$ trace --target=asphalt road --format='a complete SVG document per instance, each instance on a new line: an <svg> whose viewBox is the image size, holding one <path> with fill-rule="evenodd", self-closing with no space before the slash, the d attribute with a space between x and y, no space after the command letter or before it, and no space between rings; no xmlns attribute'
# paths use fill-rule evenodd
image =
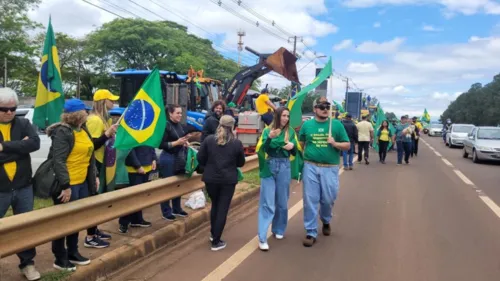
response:
<svg viewBox="0 0 500 281"><path fill-rule="evenodd" d="M439 138L431 139L427 137L421 142L419 157L412 159L410 165L395 166L395 152L390 152L386 166L375 161L373 153L371 165L356 165L354 171L344 171L341 176L341 190L334 209L333 234L329 237L319 236L318 242L311 248L303 247L301 241L304 236L301 195L301 185L292 185L289 226L284 240L280 241L270 238L269 243L271 248L269 252L260 252L255 236L257 227L257 198L242 209L235 210L223 237L228 243L228 247L220 252L210 252L207 229L202 229L189 240L173 248L163 250L115 275L112 280L275 280L326 280L357 281L361 280L380 281L394 280L417 281L467 280L496 281L500 279L500 207L500 166L493 164L473 164L470 160L462 158L460 149L449 149L442 144Z"/></svg>

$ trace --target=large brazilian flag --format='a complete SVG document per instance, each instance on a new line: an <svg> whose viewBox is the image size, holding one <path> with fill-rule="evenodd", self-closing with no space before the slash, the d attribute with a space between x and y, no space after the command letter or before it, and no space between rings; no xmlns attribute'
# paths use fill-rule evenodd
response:
<svg viewBox="0 0 500 281"><path fill-rule="evenodd" d="M43 55L41 61L41 69L39 74L34 112L33 121L39 128L44 129L49 126L60 121L60 116L63 110L64 104L64 100L60 67L57 48L54 34L50 18L44 45Z"/></svg>
<svg viewBox="0 0 500 281"><path fill-rule="evenodd" d="M146 79L138 92L126 109L119 124L114 145L116 149L130 149L139 146L148 146L156 148L161 144L167 121L165 110L163 104L163 99L160 81L159 69L155 68Z"/></svg>

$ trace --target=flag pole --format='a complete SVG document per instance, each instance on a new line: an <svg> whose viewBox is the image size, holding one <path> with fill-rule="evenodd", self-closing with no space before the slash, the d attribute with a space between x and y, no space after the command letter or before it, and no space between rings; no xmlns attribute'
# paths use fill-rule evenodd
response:
<svg viewBox="0 0 500 281"><path fill-rule="evenodd" d="M330 103L329 118L330 116L329 125L329 137L332 137L332 116L333 98L333 79L333 75L331 75L329 79L330 88L331 94L330 96L332 100Z"/></svg>

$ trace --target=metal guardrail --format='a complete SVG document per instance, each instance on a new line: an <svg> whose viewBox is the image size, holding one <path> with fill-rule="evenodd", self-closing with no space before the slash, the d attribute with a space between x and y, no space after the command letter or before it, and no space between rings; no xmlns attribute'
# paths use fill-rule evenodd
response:
<svg viewBox="0 0 500 281"><path fill-rule="evenodd" d="M111 220L122 216L192 192L203 188L204 184L201 180L201 175L195 174L190 178L179 176L158 180L135 186L87 198L26 213L0 219L0 258L14 254L23 250L28 249L67 235ZM246 158L246 163L241 171L246 172L258 168L258 159L256 155Z"/></svg>

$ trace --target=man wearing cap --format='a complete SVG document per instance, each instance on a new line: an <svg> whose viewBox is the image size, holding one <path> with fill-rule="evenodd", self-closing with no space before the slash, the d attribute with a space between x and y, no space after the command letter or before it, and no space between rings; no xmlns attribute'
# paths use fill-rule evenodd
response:
<svg viewBox="0 0 500 281"><path fill-rule="evenodd" d="M302 244L306 247L311 247L315 243L317 238L318 226L317 218L318 214L318 205L320 205L319 212L320 218L323 224L322 231L323 235L328 236L331 234L330 222L332 218L332 212L335 199L336 199L339 187L339 174L340 152L350 149L350 141L345 129L341 122L335 119L331 120L330 111L330 104L323 96L314 101L313 106L314 106L315 118L304 122L299 133L299 140L304 148L303 188L304 220L304 224L306 232L306 236Z"/></svg>
<svg viewBox="0 0 500 281"><path fill-rule="evenodd" d="M342 123L348 135L350 142L350 147L348 151L343 151L343 159L344 169L347 170L352 170L353 168L353 164L354 152L355 144L358 140L358 132L357 128L352 119L352 115L349 113L347 113L344 120L343 119Z"/></svg>
<svg viewBox="0 0 500 281"><path fill-rule="evenodd" d="M265 124L269 126L272 123L273 119L273 113L275 109L276 111L276 107L270 100L268 91L266 86L261 92L261 93L255 102L256 106L256 109L259 115L261 115L262 120Z"/></svg>
<svg viewBox="0 0 500 281"><path fill-rule="evenodd" d="M16 111L18 104L17 94L11 88L0 88L0 199L0 218L4 217L9 207L12 207L14 215L28 212L33 210L34 199L32 184L31 186L32 175L30 153L36 151L40 148L40 141L39 137L28 120L24 118L16 117ZM34 267L34 259L36 255L36 248L31 248L16 254L20 260L19 268L28 280L36 280L40 279L40 274ZM4 241L1 243L9 243Z"/></svg>
<svg viewBox="0 0 500 281"><path fill-rule="evenodd" d="M404 114L401 118L401 123L396 126L396 131L393 137L393 143L397 143L397 165L401 165L403 160L403 152L404 154L404 159L406 164L409 164L410 151L411 139L411 130L408 123L408 116Z"/></svg>

